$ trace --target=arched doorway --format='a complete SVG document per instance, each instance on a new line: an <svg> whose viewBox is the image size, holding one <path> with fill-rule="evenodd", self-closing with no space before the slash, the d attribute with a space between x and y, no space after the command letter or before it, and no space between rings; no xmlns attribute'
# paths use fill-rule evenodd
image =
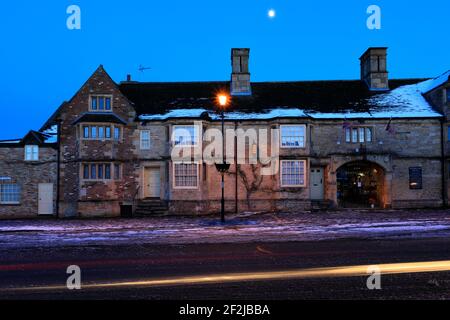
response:
<svg viewBox="0 0 450 320"><path fill-rule="evenodd" d="M337 170L337 194L338 206L346 208L357 208L384 207L385 198L384 193L385 185L384 187L385 175L383 168L377 164L367 161L356 161L345 164Z"/></svg>

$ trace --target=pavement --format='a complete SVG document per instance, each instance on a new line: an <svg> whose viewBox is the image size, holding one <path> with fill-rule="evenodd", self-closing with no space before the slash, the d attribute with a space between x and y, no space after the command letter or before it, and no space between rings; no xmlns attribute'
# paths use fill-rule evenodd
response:
<svg viewBox="0 0 450 320"><path fill-rule="evenodd" d="M96 245L147 244L226 243L294 241L315 241L358 238L363 239L426 238L450 236L450 210L380 211L363 210L355 211L348 211L287 214L288 213L270 214L247 213L236 215L227 215L227 224L221 224L218 217L157 217L137 219L62 220L28 220L0 221L0 250L10 248Z"/></svg>

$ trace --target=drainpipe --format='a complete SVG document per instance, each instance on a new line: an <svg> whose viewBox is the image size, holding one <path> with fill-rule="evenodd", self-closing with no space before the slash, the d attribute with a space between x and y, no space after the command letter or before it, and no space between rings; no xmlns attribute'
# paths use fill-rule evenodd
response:
<svg viewBox="0 0 450 320"><path fill-rule="evenodd" d="M235 134L234 141L234 160L236 173L235 180L235 212L237 215L238 211L238 173L237 154L237 138L236 131L237 133L238 124L236 120L235 122L235 126L234 130Z"/></svg>
<svg viewBox="0 0 450 320"><path fill-rule="evenodd" d="M441 130L441 157L442 183L442 197L443 203L442 205L444 208L447 207L447 192L446 181L445 160L445 143L444 122L444 118L440 118Z"/></svg>
<svg viewBox="0 0 450 320"><path fill-rule="evenodd" d="M62 121L58 120L57 127L57 168L56 195L56 218L60 218L59 210L60 208L60 172L61 152L61 147L60 149L61 141L60 137L61 129L61 122Z"/></svg>

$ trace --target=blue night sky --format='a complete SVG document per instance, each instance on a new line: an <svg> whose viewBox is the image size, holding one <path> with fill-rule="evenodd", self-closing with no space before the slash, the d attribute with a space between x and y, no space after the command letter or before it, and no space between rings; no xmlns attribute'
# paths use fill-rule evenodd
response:
<svg viewBox="0 0 450 320"><path fill-rule="evenodd" d="M71 98L100 63L118 83L130 72L136 81L172 81L227 80L230 76L230 47L250 47L252 81L283 80L351 79L359 78L359 57L368 46L389 46L389 76L396 78L437 76L450 68L450 42L448 38L450 0L409 1L405 0L310 1L290 0L229 0L225 1L181 0L149 1L63 0L55 1L2 1L0 9L1 46L0 51L0 106L2 121L0 139L20 138L30 129L38 129L62 102ZM366 28L366 8L372 4L378 4L382 10L382 29L373 31ZM68 30L66 26L66 8L73 4L80 6L82 15L81 30ZM142 73L137 71L139 64L153 69ZM270 19L267 13L272 7L276 12L276 18Z"/></svg>

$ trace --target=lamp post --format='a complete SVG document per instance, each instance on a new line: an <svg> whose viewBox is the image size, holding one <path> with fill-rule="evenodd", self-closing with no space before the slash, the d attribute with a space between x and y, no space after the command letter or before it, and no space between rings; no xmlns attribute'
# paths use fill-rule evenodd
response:
<svg viewBox="0 0 450 320"><path fill-rule="evenodd" d="M230 164L225 163L225 142L224 119L224 112L229 103L229 97L224 94L219 94L217 99L219 106L221 119L222 131L222 164L216 164L216 168L221 174L221 222L224 223L225 221L225 181L224 177L225 173L229 170Z"/></svg>

